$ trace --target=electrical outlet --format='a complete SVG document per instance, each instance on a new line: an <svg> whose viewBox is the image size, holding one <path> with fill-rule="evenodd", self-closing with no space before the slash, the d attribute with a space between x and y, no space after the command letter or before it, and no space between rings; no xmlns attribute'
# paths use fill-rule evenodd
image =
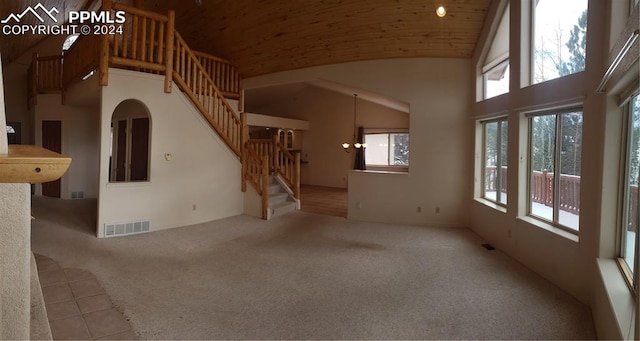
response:
<svg viewBox="0 0 640 341"><path fill-rule="evenodd" d="M197 209L197 205L195 204L193 204L192 209L194 211L198 210Z"/></svg>
<svg viewBox="0 0 640 341"><path fill-rule="evenodd" d="M422 209L421 210L421 206L417 206L417 210L416 208L417 213L421 213Z"/></svg>
<svg viewBox="0 0 640 341"><path fill-rule="evenodd" d="M440 213L440 207L436 207L435 209L435 213L438 214Z"/></svg>

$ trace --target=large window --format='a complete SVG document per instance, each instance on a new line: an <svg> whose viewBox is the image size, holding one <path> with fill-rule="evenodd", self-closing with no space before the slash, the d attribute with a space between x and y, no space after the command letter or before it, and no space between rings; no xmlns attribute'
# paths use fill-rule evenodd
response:
<svg viewBox="0 0 640 341"><path fill-rule="evenodd" d="M496 121L482 122L483 140L483 198L493 201L500 204L507 204L507 146L508 126L506 117Z"/></svg>
<svg viewBox="0 0 640 341"><path fill-rule="evenodd" d="M365 161L367 165L378 166L387 166L408 167L409 163L409 133L377 133L373 134L364 134L365 154Z"/></svg>
<svg viewBox="0 0 640 341"><path fill-rule="evenodd" d="M532 51L532 83L539 83L585 70L586 46L587 14L588 0L534 0L533 4Z"/></svg>
<svg viewBox="0 0 640 341"><path fill-rule="evenodd" d="M502 10L502 15L498 26L492 38L491 43L483 62L481 68L483 83L483 91L482 98L486 99L500 95L509 92L509 27L510 15L509 2Z"/></svg>
<svg viewBox="0 0 640 341"><path fill-rule="evenodd" d="M530 138L529 145L530 161L529 214L534 217L551 222L573 233L577 233L579 227L582 130L582 113L580 109L541 115L534 115L529 118L530 126Z"/></svg>
<svg viewBox="0 0 640 341"><path fill-rule="evenodd" d="M625 171L623 196L622 232L620 236L620 259L626 276L630 283L633 283L633 287L636 291L638 288L637 256L638 252L639 193L638 189L640 177L640 96L636 94L628 103L626 107L627 117L626 116L627 143L625 163L624 167Z"/></svg>

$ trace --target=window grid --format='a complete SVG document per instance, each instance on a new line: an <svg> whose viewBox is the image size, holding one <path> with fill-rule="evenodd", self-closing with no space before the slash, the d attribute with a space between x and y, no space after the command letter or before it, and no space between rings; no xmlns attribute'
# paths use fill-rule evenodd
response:
<svg viewBox="0 0 640 341"><path fill-rule="evenodd" d="M482 122L482 149L482 197L499 205L506 206L507 201L506 192L506 177L508 173L507 159L507 149L508 147L506 139L507 135L507 117L496 120ZM490 125L495 125L495 144L488 140L491 134L489 130ZM489 154L494 154L495 161L495 165L489 165L488 159L493 158ZM490 146L494 148L493 153L489 151ZM495 191L495 198L492 196Z"/></svg>
<svg viewBox="0 0 640 341"><path fill-rule="evenodd" d="M547 222L561 229L574 234L578 234L579 226L579 198L581 151L582 117L582 109L573 109L561 110L553 114L548 112L529 114L529 158L528 215ZM564 174L565 162L561 155L571 149L574 155L573 166L573 173L579 174ZM553 137L553 141L544 142L541 148L538 144L540 137L536 131L536 125L539 130L546 130L548 137ZM569 116L574 116L573 128L575 137L572 144L564 130L569 128L570 123ZM544 167L545 156L552 162L548 167ZM545 146L552 155L543 155ZM542 155L542 162L539 161ZM552 135L549 130L553 130ZM547 120L545 129L545 120ZM542 153L539 149L543 149Z"/></svg>

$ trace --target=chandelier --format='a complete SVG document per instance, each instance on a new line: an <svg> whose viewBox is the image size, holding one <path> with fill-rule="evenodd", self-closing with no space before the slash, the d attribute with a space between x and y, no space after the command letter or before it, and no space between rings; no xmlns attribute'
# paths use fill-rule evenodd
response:
<svg viewBox="0 0 640 341"><path fill-rule="evenodd" d="M357 140L356 117L357 113L356 108L356 103L357 97L358 95L354 93L353 96L354 96L353 125L353 130L354 132L351 143L346 142L342 143L342 148L346 151L344 152L350 153L352 149L353 150L358 150L366 148L366 144L360 143Z"/></svg>

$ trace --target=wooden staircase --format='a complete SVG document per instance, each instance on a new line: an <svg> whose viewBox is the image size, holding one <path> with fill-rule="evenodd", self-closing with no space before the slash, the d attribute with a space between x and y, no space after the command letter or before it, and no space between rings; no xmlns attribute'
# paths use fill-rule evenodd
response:
<svg viewBox="0 0 640 341"><path fill-rule="evenodd" d="M171 93L174 83L187 96L217 134L238 157L242 164L242 191L246 193L246 183L250 184L262 198L262 218L267 219L291 208L292 201L299 209L300 157L292 154L276 140L270 141L248 141L246 114L243 110L244 95L239 74L230 62L218 57L191 50L186 42L175 29L175 12L170 10L166 15L146 11L107 0L103 0L102 11L122 11L127 15L121 34L107 35L84 35L79 37L70 49L60 56L41 57L35 54L28 72L29 104L35 104L39 93L61 92L63 103L65 91L92 72L96 72L100 86L108 86L109 66L165 76L164 92ZM238 101L237 112L230 103L229 99ZM276 191L275 184L280 184L281 189Z"/></svg>

